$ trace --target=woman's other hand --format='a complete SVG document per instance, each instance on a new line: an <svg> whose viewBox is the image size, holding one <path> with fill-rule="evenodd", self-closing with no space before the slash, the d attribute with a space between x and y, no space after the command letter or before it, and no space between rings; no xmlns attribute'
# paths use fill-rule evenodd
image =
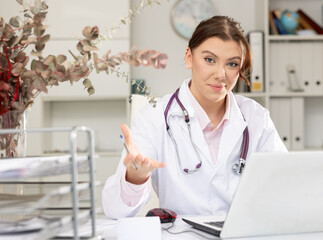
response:
<svg viewBox="0 0 323 240"><path fill-rule="evenodd" d="M126 124L122 124L121 127L125 142L128 147L129 152L126 156L124 160L124 164L127 168L126 175L126 181L127 181L133 184L141 184L145 183L154 169L159 168L165 167L166 165L165 163L161 163L154 159L144 156L138 147L133 143L130 130Z"/></svg>

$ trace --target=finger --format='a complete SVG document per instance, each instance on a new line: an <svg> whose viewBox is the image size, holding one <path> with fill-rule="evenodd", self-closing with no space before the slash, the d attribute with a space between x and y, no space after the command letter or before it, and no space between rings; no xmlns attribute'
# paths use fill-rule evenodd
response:
<svg viewBox="0 0 323 240"><path fill-rule="evenodd" d="M155 169L156 168L162 168L166 166L166 163L164 162L160 162L154 159L150 159L150 161L151 167Z"/></svg>
<svg viewBox="0 0 323 240"><path fill-rule="evenodd" d="M129 147L132 143L132 139L131 134L129 127L125 124L123 124L120 126L124 137L125 142Z"/></svg>
<svg viewBox="0 0 323 240"><path fill-rule="evenodd" d="M124 164L127 168L131 166L132 164L133 159L134 161L134 157L130 152L129 155L128 153L124 159Z"/></svg>
<svg viewBox="0 0 323 240"><path fill-rule="evenodd" d="M137 167L141 167L142 163L144 159L142 155L143 154L139 154L135 157L134 162L137 166Z"/></svg>
<svg viewBox="0 0 323 240"><path fill-rule="evenodd" d="M150 159L146 157L145 157L142 162L141 166L144 168L148 168L150 164Z"/></svg>

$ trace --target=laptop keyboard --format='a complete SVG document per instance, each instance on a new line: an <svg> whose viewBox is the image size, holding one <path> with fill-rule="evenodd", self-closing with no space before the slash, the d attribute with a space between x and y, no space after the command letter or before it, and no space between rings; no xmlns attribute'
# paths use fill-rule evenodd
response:
<svg viewBox="0 0 323 240"><path fill-rule="evenodd" d="M214 222L205 222L203 223L207 224L220 228L222 228L224 224L224 221L218 221Z"/></svg>

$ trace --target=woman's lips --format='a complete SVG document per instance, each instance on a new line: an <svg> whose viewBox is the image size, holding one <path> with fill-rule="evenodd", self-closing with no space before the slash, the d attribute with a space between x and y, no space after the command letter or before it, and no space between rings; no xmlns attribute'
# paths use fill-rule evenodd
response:
<svg viewBox="0 0 323 240"><path fill-rule="evenodd" d="M209 85L213 90L218 91L222 91L220 90L224 89L224 85L218 84L211 84Z"/></svg>

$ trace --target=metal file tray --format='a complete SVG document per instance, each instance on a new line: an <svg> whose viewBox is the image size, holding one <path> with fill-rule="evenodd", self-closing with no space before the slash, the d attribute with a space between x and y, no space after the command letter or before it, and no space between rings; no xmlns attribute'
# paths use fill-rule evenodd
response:
<svg viewBox="0 0 323 240"><path fill-rule="evenodd" d="M0 129L0 134L17 133L42 133L47 132L51 133L64 132L69 136L70 144L70 151L68 155L52 156L43 156L5 159L0 159L0 181L1 185L26 183L37 184L40 186L51 184L52 182L44 180L43 177L66 174L70 175L70 180L63 183L68 185L56 189L46 194L25 195L25 191L18 192L16 196L11 195L2 195L2 204L0 198L0 215L13 216L17 218L13 221L6 219L0 219L1 237L5 236L4 231L11 229L10 236L18 235L22 232L36 232L32 235L32 239L47 239L56 236L64 231L73 229L74 234L73 239L79 239L79 225L91 219L91 235L87 237L92 239L96 237L95 218L96 211L95 204L94 160L94 134L93 130L86 127L72 127L70 128L50 128L19 130L13 129ZM72 214L65 216L47 216L41 215L42 210L37 211L50 204L53 209L61 204L66 197L70 200ZM77 136L79 132L83 132L87 133L88 147L88 151L80 155L77 151ZM91 205L84 210L79 205L83 195L84 191L88 191L87 198ZM79 173L85 171L89 178L83 183L79 183L78 178ZM30 182L30 178L40 177L39 182ZM31 212L38 215L31 216L23 215ZM11 197L14 204L8 205L8 201ZM21 216L26 219L21 220Z"/></svg>
<svg viewBox="0 0 323 240"><path fill-rule="evenodd" d="M56 217L44 216L38 216L30 218L16 221L5 220L7 221L0 220L0 236L6 234L10 234L11 236L14 234L21 234L35 232L38 234L31 235L33 236L27 239L38 240L42 240L47 239L60 233L67 230L71 229L74 223L73 216ZM83 211L78 214L78 219L77 224L80 225L86 223L90 219L91 215L91 211Z"/></svg>
<svg viewBox="0 0 323 240"><path fill-rule="evenodd" d="M46 194L23 195L5 194L0 194L0 214L12 215L15 214L21 214L25 215L33 213L36 210L40 210L45 208L49 208L53 206L60 207L64 206L72 201L71 196L72 190L73 192L72 186L63 186ZM90 183L82 183L76 185L76 190L78 194L78 199L81 201L89 201L89 193Z"/></svg>

